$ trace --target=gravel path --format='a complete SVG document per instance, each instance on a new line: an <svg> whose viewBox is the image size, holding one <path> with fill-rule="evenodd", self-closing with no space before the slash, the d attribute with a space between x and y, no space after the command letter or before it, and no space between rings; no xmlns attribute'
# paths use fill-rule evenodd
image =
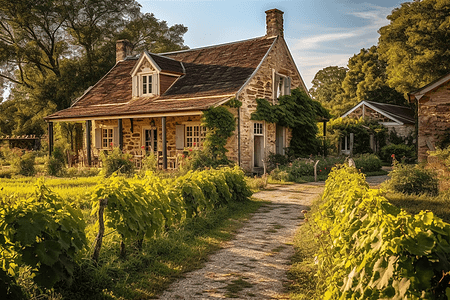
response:
<svg viewBox="0 0 450 300"><path fill-rule="evenodd" d="M237 234L233 240L225 244L223 248L209 257L208 261L203 268L186 274L186 277L176 282L162 295L159 299L219 299L226 298L249 299L288 299L285 288L286 280L286 272L289 266L289 259L294 253L292 242L296 229L303 221L302 210L307 208L312 202L323 190L323 182L311 184L277 185L269 185L266 191L255 193L254 197L272 202L259 209Z"/></svg>

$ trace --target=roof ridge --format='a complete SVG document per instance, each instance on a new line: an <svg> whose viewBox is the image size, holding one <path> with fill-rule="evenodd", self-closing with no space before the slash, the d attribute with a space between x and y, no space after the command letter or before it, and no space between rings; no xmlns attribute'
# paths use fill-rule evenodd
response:
<svg viewBox="0 0 450 300"><path fill-rule="evenodd" d="M265 36L261 36L261 37L252 38L244 40L237 41L224 43L222 44L213 45L201 47L189 49L175 51L160 53L158 54L163 55L168 55L182 53L207 49L223 46L228 46L234 44L242 43L247 42L254 40L264 39L275 39L276 37L277 36L269 37Z"/></svg>
<svg viewBox="0 0 450 300"><path fill-rule="evenodd" d="M364 100L365 102L370 103L374 103L384 105L394 106L398 107L411 109L410 107L402 105L392 104L388 103L380 102L365 100Z"/></svg>

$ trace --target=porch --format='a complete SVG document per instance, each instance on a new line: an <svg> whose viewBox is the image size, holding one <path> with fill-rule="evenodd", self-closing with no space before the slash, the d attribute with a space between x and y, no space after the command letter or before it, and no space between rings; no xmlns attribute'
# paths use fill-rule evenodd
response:
<svg viewBox="0 0 450 300"><path fill-rule="evenodd" d="M201 127L201 117L199 113L194 115L150 117L119 119L103 119L85 120L83 128L84 136L82 149L77 149L74 154L68 156L69 165L76 166L92 166L101 167L100 153L107 153L118 147L125 153L131 154L136 168L142 168L142 162L146 155L154 154L158 169L176 170L185 151L201 148L206 132L205 128ZM48 122L49 138L49 154L53 152L53 122Z"/></svg>

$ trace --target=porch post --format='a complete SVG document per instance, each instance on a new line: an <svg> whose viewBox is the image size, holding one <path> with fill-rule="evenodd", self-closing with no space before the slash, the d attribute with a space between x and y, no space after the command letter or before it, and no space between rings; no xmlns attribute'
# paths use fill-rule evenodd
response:
<svg viewBox="0 0 450 300"><path fill-rule="evenodd" d="M48 122L48 146L49 156L51 156L53 151L54 142L53 137L54 139L53 132L53 122Z"/></svg>
<svg viewBox="0 0 450 300"><path fill-rule="evenodd" d="M167 149L166 130L166 117L162 117L162 146L163 164L163 169L166 170L167 168Z"/></svg>
<svg viewBox="0 0 450 300"><path fill-rule="evenodd" d="M87 162L88 166L91 166L91 120L86 120L86 146Z"/></svg>
<svg viewBox="0 0 450 300"><path fill-rule="evenodd" d="M119 140L119 147L122 151L123 149L123 130L122 119L118 119L118 124Z"/></svg>

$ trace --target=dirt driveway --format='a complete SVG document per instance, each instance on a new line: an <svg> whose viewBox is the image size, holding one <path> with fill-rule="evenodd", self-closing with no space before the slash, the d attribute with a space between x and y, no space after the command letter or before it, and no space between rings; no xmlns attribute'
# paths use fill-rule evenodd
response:
<svg viewBox="0 0 450 300"><path fill-rule="evenodd" d="M237 234L233 240L225 244L223 248L209 257L208 261L203 268L189 273L182 279L176 282L159 299L219 299L226 298L249 299L288 299L285 289L286 277L286 272L289 266L289 259L294 253L292 242L296 229L303 221L302 210L307 208L312 202L323 190L324 182L310 184L278 185L271 185L264 191L256 193L253 197L272 202L259 209Z"/></svg>

